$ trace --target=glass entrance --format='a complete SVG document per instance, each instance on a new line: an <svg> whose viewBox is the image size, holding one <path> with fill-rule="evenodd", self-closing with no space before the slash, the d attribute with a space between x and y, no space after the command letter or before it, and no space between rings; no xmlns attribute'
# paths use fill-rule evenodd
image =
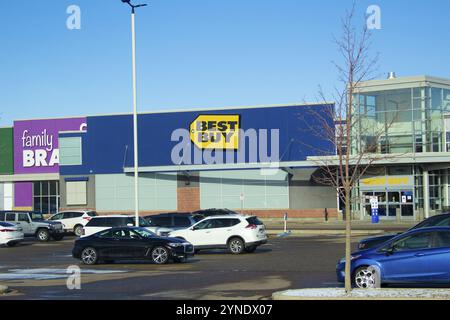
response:
<svg viewBox="0 0 450 320"><path fill-rule="evenodd" d="M370 196L377 196L378 200L378 213L380 217L388 219L393 219L397 217L397 213L401 218L414 218L414 196L412 190L388 190L384 191L366 191L362 192L362 198L364 202L363 210L366 217L371 216Z"/></svg>
<svg viewBox="0 0 450 320"><path fill-rule="evenodd" d="M381 217L385 217L385 218L390 216L391 212L389 209L388 203L386 197L386 192L382 191L381 192L377 191L372 191L366 192L368 191L364 192L363 193L363 198L365 203L364 208L365 206L365 215L367 216L371 216L371 212L370 197L375 196L377 197L378 201L378 215ZM392 216L395 217L395 214Z"/></svg>

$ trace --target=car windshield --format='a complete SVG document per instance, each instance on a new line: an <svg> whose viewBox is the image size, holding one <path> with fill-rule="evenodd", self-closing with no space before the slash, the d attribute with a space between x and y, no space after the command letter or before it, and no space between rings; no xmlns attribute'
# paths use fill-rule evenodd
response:
<svg viewBox="0 0 450 320"><path fill-rule="evenodd" d="M30 214L31 220L34 221L45 220L43 214L41 213L33 212L31 213Z"/></svg>
<svg viewBox="0 0 450 320"><path fill-rule="evenodd" d="M137 233L142 237L145 238L151 238L156 236L156 234L146 229L142 228L137 228L132 230Z"/></svg>
<svg viewBox="0 0 450 320"><path fill-rule="evenodd" d="M150 225L148 221L143 218L140 217L139 220L139 226L142 227L149 227Z"/></svg>
<svg viewBox="0 0 450 320"><path fill-rule="evenodd" d="M198 222L204 219L204 216L200 215L197 215L193 216L194 221L197 222Z"/></svg>
<svg viewBox="0 0 450 320"><path fill-rule="evenodd" d="M125 217L124 219L126 220L122 221L123 225L130 225L134 226L135 224L135 218L133 217ZM148 227L151 225L148 222L148 221L141 217L139 217L139 226L142 227ZM124 222L126 223L123 223Z"/></svg>

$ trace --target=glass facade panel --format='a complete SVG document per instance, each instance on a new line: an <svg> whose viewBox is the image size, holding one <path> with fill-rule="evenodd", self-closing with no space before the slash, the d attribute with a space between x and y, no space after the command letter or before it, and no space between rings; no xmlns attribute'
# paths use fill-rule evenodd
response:
<svg viewBox="0 0 450 320"><path fill-rule="evenodd" d="M260 170L247 170L229 171L222 171L200 172L200 202L201 208L226 208L239 210L241 206L245 209L285 209L289 208L289 185L287 173L280 170L275 175L262 175ZM242 203L240 197L242 193L244 197Z"/></svg>
<svg viewBox="0 0 450 320"><path fill-rule="evenodd" d="M96 175L95 197L97 210L102 211L130 211L134 210L134 175L112 174L106 174L104 175ZM139 175L139 200L140 210L162 210L175 211L177 208L177 175L170 173L161 174L155 173L143 173Z"/></svg>
<svg viewBox="0 0 450 320"><path fill-rule="evenodd" d="M59 181L38 181L33 183L33 210L38 211L44 214L51 214L56 213L59 209L60 200L59 187Z"/></svg>
<svg viewBox="0 0 450 320"><path fill-rule="evenodd" d="M356 124L352 130L352 153L368 152L387 154L433 152L447 151L447 137L443 128L443 122L444 114L450 110L450 90L433 87L425 87L421 88L415 88L395 90L378 91L365 94L359 94L355 100L360 104L355 107Z"/></svg>

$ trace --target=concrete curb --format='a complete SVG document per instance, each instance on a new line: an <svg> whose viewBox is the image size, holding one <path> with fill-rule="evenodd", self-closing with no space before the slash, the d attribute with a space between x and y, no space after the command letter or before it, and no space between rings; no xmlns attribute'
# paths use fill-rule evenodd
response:
<svg viewBox="0 0 450 320"><path fill-rule="evenodd" d="M368 300L372 301L389 300L444 300L450 300L449 290L437 289L423 289L429 294L433 296L412 296L407 294L411 292L411 289L393 289L381 289L384 291L403 291L406 295L390 296L382 296L384 295L376 296L371 295L365 296L338 296L340 297L332 296L306 296L296 296L286 293L296 291L300 292L310 290L312 289L307 289L289 290L276 292L272 294L272 300L301 300L306 301L319 300L323 301L328 300ZM442 293L446 291L447 294Z"/></svg>
<svg viewBox="0 0 450 320"><path fill-rule="evenodd" d="M5 294L9 292L9 288L8 286L0 285L0 294Z"/></svg>
<svg viewBox="0 0 450 320"><path fill-rule="evenodd" d="M323 229L298 229L296 230L289 230L291 235L345 235L345 230L339 230L333 229L335 230ZM385 233L384 230L353 230L351 234L354 235L369 235L380 234ZM266 233L270 235L276 235L284 233L284 230L280 230L270 229L265 231L267 232Z"/></svg>

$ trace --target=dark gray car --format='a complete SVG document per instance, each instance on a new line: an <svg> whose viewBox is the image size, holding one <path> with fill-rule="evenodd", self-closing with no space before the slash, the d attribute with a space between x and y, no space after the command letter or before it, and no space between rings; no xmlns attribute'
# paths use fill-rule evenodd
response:
<svg viewBox="0 0 450 320"><path fill-rule="evenodd" d="M444 213L442 214L436 215L426 219L421 222L408 230L406 231L423 228L429 227L446 226L450 226L450 213ZM398 233L396 234L391 234L373 237L367 238L360 241L358 245L358 250L366 250L383 243L402 233Z"/></svg>
<svg viewBox="0 0 450 320"><path fill-rule="evenodd" d="M196 223L203 219L203 216L195 215L188 213L178 213L166 213L154 215L151 215L144 217L150 225L150 227L159 228L160 232L158 233L162 236L167 236L170 231L172 231L189 228Z"/></svg>

